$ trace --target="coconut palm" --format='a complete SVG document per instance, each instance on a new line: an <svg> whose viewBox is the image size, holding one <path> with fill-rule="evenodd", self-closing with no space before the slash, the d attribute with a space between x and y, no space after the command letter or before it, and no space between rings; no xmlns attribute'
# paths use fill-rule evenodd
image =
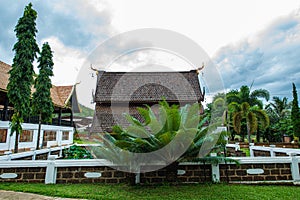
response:
<svg viewBox="0 0 300 200"><path fill-rule="evenodd" d="M249 102L244 102L240 104L234 102L229 105L233 111L234 109L233 116L233 126L235 131L240 134L241 132L242 123L245 122L247 130L248 142L252 141L251 140L250 136L256 131L257 131L258 125L259 123L261 125L262 129L266 129L269 125L269 118L265 111L259 108L259 106L250 106Z"/></svg>

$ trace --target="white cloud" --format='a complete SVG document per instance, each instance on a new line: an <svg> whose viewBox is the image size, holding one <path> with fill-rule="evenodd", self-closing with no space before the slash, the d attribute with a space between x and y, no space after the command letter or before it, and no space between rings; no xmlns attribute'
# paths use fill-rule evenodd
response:
<svg viewBox="0 0 300 200"><path fill-rule="evenodd" d="M250 85L254 80L254 88L263 88L269 90L272 96L284 96L291 97L291 83L294 82L300 86L299 76L300 74L300 66L299 68L300 59L299 55L300 49L300 16L294 11L293 13L279 18L256 35L247 40L243 40L234 45L228 45L224 47L218 52L214 58L215 61L218 65L223 77L226 88L237 89L242 85Z"/></svg>
<svg viewBox="0 0 300 200"><path fill-rule="evenodd" d="M63 44L59 39L54 37L49 37L51 38L45 38L41 43L48 42L53 52L54 70L53 68L54 76L52 79L52 83L55 85L62 85L75 84L77 75L78 75L79 69L81 68L86 56L84 53L77 49L68 47Z"/></svg>
<svg viewBox="0 0 300 200"><path fill-rule="evenodd" d="M221 65L220 70L225 81L225 85L231 88L237 88L244 84L250 84L254 80L257 87L268 86L274 94L285 93L289 90L290 82L298 80L300 58L298 54L300 41L299 10L288 16L292 9L296 9L300 5L298 0L280 1L267 1L253 0L249 1L231 0L222 1L216 0L207 1L195 0L186 1L166 0L162 1L158 0L145 1L135 0L86 1L82 0L68 0L64 1L55 0L46 2L34 1L33 5L38 13L37 23L39 31L37 37L38 41L48 41L54 52L54 73L53 84L74 84L81 66L88 68L91 63L103 70L107 67L107 59L111 58L110 54L119 53L115 50L138 47L141 42L134 40L124 43L120 41L114 44L109 48L104 48L96 54L96 58L90 59L91 55L104 40L120 33L141 28L160 28L174 31L189 37L201 46L211 56L224 45L225 47L216 53L215 60ZM0 37L1 41L0 50L2 56L1 60L11 63L13 55L12 48L14 41L13 28L21 14L24 6L28 1L22 3L5 0L0 10L0 17L4 19ZM150 63L186 67L183 62L163 53L143 52L123 56L115 68L117 71L122 67L142 65ZM208 82L210 77L206 77Z"/></svg>
<svg viewBox="0 0 300 200"><path fill-rule="evenodd" d="M166 0L162 1L158 0L145 1L135 0L127 0L126 2L122 0L109 0L112 8L112 25L118 30L122 32L140 28L161 28L176 31L189 37L194 40L203 47L206 52L211 56L221 47L229 43L233 43L242 38L245 38L255 34L279 16L285 15L289 13L300 5L298 0L282 1L267 1L253 0L249 1L231 0L222 1L216 0L207 1L195 0L184 1L176 0Z"/></svg>

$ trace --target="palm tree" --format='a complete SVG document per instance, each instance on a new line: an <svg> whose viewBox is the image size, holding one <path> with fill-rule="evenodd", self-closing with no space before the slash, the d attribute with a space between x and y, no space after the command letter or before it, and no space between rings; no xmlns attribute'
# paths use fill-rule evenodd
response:
<svg viewBox="0 0 300 200"><path fill-rule="evenodd" d="M291 110L291 103L289 103L287 98L285 97L284 96L281 100L280 98L275 96L274 98L273 96L273 102L270 102L265 108L269 116L270 120L270 125L271 123L267 136L269 141L281 141L284 133L289 135L291 131L291 122L290 117L291 113L290 108Z"/></svg>
<svg viewBox="0 0 300 200"><path fill-rule="evenodd" d="M237 133L241 133L241 131L242 123L245 122L246 124L247 130L248 142L250 143L251 139L250 137L253 132L257 131L258 125L259 123L263 129L266 129L269 125L269 118L265 111L259 108L259 106L250 106L249 102L244 102L240 104L234 102L229 105L233 110L235 110L233 113L233 125L234 129Z"/></svg>
<svg viewBox="0 0 300 200"><path fill-rule="evenodd" d="M251 92L249 87L247 86L241 86L240 90L239 91L233 90L226 94L226 97L228 104L235 102L241 104L244 102L246 102L251 106L258 106L261 110L263 107L263 102L258 98L262 98L268 101L270 95L268 91L264 89L258 89Z"/></svg>
<svg viewBox="0 0 300 200"><path fill-rule="evenodd" d="M289 113L289 109L291 108L291 104L289 102L288 104L288 99L285 97L284 96L281 100L279 97L275 96L274 98L273 96L273 102L271 102L267 105L265 109L267 110L275 116L278 120L284 117Z"/></svg>
<svg viewBox="0 0 300 200"><path fill-rule="evenodd" d="M256 106L260 109L263 109L263 103L261 99L261 98L267 101L269 100L269 96L270 96L268 91L264 89L258 89L251 92L251 87L249 88L250 87L243 85L245 86L241 86L239 90L232 90L226 94L226 98L228 105L234 102L240 105L245 102L247 102L250 106L251 107ZM233 119L233 115L236 111L237 110L230 108L232 109L228 109L227 115L227 121L232 123ZM243 123L242 122L242 126L245 131L246 131L247 126L245 123L247 122ZM234 132L231 132L232 136L234 136Z"/></svg>

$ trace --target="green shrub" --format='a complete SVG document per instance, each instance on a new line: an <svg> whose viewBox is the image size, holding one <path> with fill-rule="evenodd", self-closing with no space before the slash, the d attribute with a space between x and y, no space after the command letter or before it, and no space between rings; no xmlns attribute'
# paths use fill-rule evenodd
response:
<svg viewBox="0 0 300 200"><path fill-rule="evenodd" d="M74 145L67 149L64 149L63 154L64 154L64 158L67 159L92 159L93 157L91 153L83 147L78 146Z"/></svg>

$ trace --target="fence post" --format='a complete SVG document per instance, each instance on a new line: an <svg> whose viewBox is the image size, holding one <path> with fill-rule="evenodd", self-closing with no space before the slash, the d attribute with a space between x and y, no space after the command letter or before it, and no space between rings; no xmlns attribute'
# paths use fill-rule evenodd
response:
<svg viewBox="0 0 300 200"><path fill-rule="evenodd" d="M36 151L34 147L30 149L32 152L32 156L31 160L35 160L36 156Z"/></svg>
<svg viewBox="0 0 300 200"><path fill-rule="evenodd" d="M48 158L49 162L47 164L45 180L45 184L54 184L56 183L57 169L55 166L55 157L57 156L51 155Z"/></svg>
<svg viewBox="0 0 300 200"><path fill-rule="evenodd" d="M298 154L292 153L291 154L291 169L292 177L294 182L298 182L300 181L299 168L298 158L295 156Z"/></svg>
<svg viewBox="0 0 300 200"><path fill-rule="evenodd" d="M271 145L269 146L270 148L270 157L275 157L276 155L274 151L275 145Z"/></svg>
<svg viewBox="0 0 300 200"><path fill-rule="evenodd" d="M64 147L60 146L59 156L60 158L63 157L63 148Z"/></svg>
<svg viewBox="0 0 300 200"><path fill-rule="evenodd" d="M235 151L241 150L240 149L240 147L239 142L236 142L235 145Z"/></svg>
<svg viewBox="0 0 300 200"><path fill-rule="evenodd" d="M254 151L253 150L254 146L249 144L250 156L250 157L254 157Z"/></svg>
<svg viewBox="0 0 300 200"><path fill-rule="evenodd" d="M10 151L5 151L4 154L5 155L7 156L7 161L11 161L11 156L12 152Z"/></svg>
<svg viewBox="0 0 300 200"><path fill-rule="evenodd" d="M220 176L219 163L215 164L212 163L211 165L212 173L212 180L215 184L216 183L220 182ZM210 155L211 157L215 157L218 155L215 153L211 153Z"/></svg>
<svg viewBox="0 0 300 200"><path fill-rule="evenodd" d="M135 173L135 184L140 184L140 166L138 166L138 171L139 172Z"/></svg>
<svg viewBox="0 0 300 200"><path fill-rule="evenodd" d="M135 176L135 184L140 184L140 173L136 173Z"/></svg>
<svg viewBox="0 0 300 200"><path fill-rule="evenodd" d="M46 147L48 148L48 160L51 155L51 147L50 146Z"/></svg>
<svg viewBox="0 0 300 200"><path fill-rule="evenodd" d="M219 164L214 164L210 165L212 166L212 180L215 184L216 183L220 182L220 175Z"/></svg>

